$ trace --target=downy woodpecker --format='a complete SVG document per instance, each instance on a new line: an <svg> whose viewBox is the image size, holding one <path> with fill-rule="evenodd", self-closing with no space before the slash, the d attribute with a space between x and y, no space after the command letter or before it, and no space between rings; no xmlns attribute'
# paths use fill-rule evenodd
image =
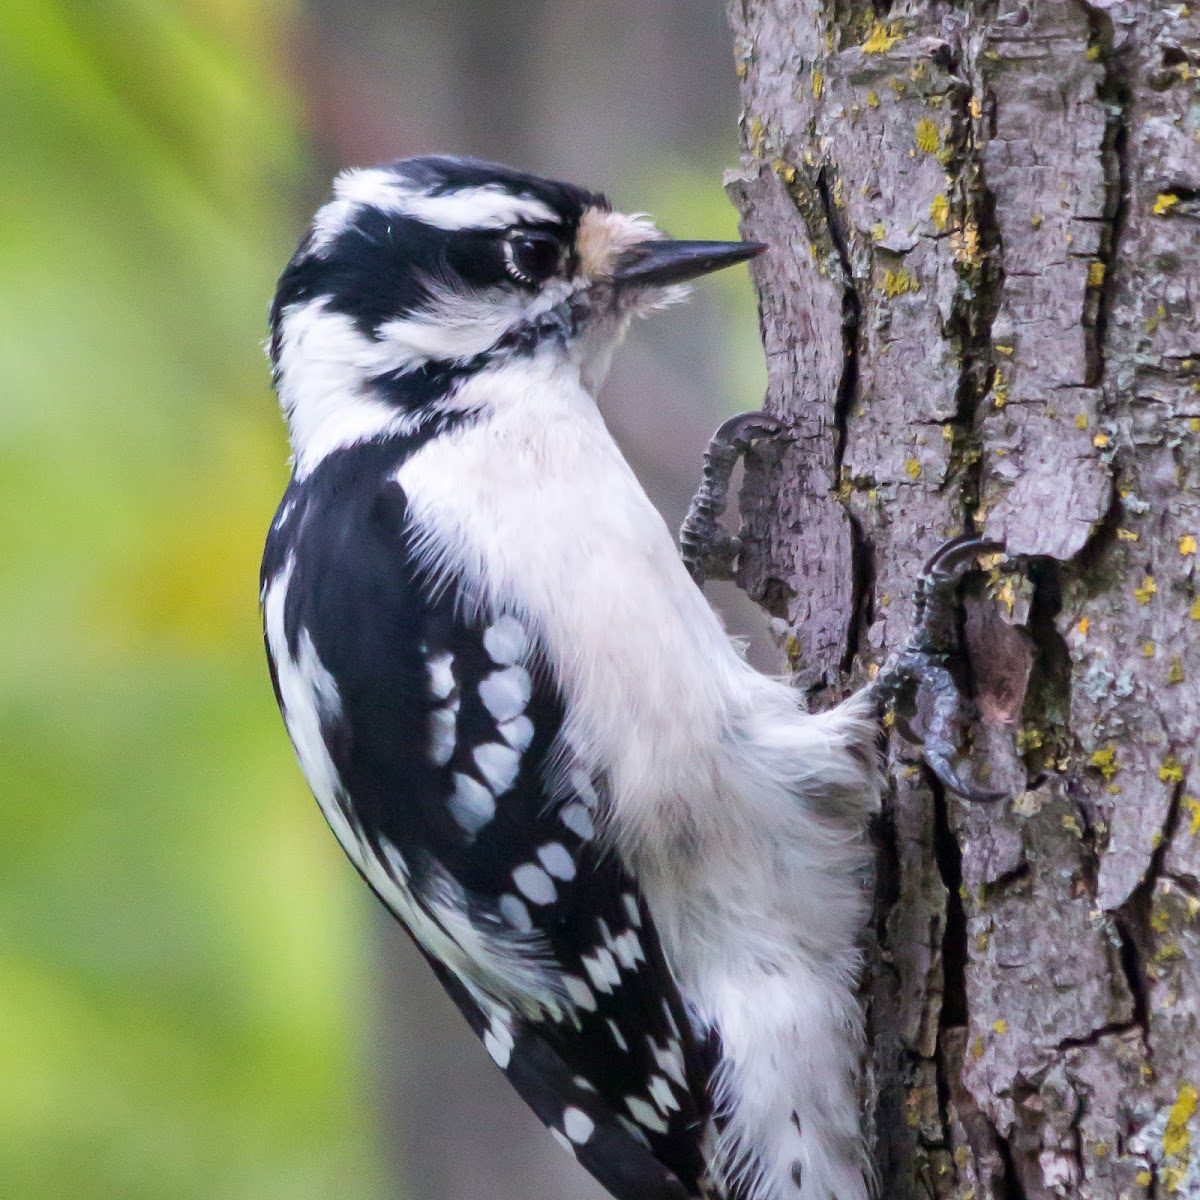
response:
<svg viewBox="0 0 1200 1200"><path fill-rule="evenodd" d="M292 445L294 473L270 530L260 578L266 641L277 698L303 771L334 834L368 884L408 931L499 1067L559 1141L619 1200L864 1200L869 1190L858 1093L863 1021L854 995L870 868L864 826L878 804L876 695L863 692L824 714L807 714L795 690L750 668L730 642L600 416L595 394L629 321L677 298L685 281L758 253L760 245L669 241L645 216L616 213L601 195L471 159L425 156L342 174L282 276L270 314L270 358Z"/></svg>

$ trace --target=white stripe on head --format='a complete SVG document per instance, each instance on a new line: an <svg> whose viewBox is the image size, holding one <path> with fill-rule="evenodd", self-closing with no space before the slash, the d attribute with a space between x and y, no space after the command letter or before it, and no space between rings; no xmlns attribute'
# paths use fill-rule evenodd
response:
<svg viewBox="0 0 1200 1200"><path fill-rule="evenodd" d="M496 291L480 298L431 288L430 302L419 311L382 322L374 339L363 334L351 317L330 309L331 296L322 296L286 308L281 315L278 360L278 394L288 424L297 478L304 478L332 450L407 431L416 423L413 415L378 397L369 382L377 376L415 370L428 361L463 362L488 350L510 329L545 313L571 291L568 284L554 284L531 302ZM441 406L448 411L460 406L448 395Z"/></svg>
<svg viewBox="0 0 1200 1200"><path fill-rule="evenodd" d="M497 184L466 187L433 194L431 188L418 186L385 167L345 170L334 180L334 199L321 209L314 220L312 250L320 255L347 226L359 209L369 207L391 215L411 218L444 230L475 229L502 229L518 223L560 223L561 217L555 210L534 197L515 195Z"/></svg>

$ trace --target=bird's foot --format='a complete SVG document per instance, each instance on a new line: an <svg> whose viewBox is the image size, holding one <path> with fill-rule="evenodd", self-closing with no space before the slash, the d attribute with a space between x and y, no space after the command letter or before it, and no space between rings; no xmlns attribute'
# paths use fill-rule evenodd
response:
<svg viewBox="0 0 1200 1200"><path fill-rule="evenodd" d="M978 555L1003 552L1001 544L973 534L963 534L942 545L927 561L917 581L915 593L915 625L906 646L882 668L872 685L882 705L898 709L901 703L912 702L919 691L929 698L928 722L922 749L927 764L947 790L972 801L996 801L1007 794L963 781L955 763L963 732L974 715L972 704L963 694L949 664L959 648L957 620L957 588L963 576L973 568Z"/></svg>
<svg viewBox="0 0 1200 1200"><path fill-rule="evenodd" d="M699 586L707 579L730 579L741 547L740 539L721 524L720 518L725 511L732 472L738 460L756 440L777 437L783 428L779 421L761 412L747 412L728 419L714 433L704 454L701 483L691 503L680 532L680 545L683 561L689 573Z"/></svg>

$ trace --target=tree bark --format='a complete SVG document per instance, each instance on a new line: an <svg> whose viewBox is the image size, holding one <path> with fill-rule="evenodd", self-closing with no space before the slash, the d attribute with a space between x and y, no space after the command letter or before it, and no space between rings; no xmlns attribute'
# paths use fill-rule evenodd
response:
<svg viewBox="0 0 1200 1200"><path fill-rule="evenodd" d="M739 581L775 618L797 681L821 705L863 680L906 638L918 565L944 538L973 527L1004 541L1013 559L973 581L963 606L969 676L980 713L972 731L974 775L1013 792L1012 800L984 806L944 795L920 765L918 747L893 735L889 751L890 793L879 829L878 905L866 982L874 1087L869 1113L884 1196L983 1199L1200 1197L1200 764L1200 610L1194 574L1200 528L1200 102L1200 10L1154 0L910 0L729 0L737 72L742 81L744 162L728 183L748 236L773 246L756 267L769 375L767 409L787 422L786 438L751 455L742 502L747 541Z"/></svg>

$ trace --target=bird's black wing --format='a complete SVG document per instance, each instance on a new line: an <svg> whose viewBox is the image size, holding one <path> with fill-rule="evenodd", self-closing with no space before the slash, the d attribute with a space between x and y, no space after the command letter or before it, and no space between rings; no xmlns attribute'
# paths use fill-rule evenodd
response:
<svg viewBox="0 0 1200 1200"><path fill-rule="evenodd" d="M272 667L286 720L313 783L312 748L303 749L305 716L315 713L333 774L321 806L364 877L408 929L488 1050L538 1116L618 1200L684 1200L699 1194L710 1124L709 1055L698 1043L636 882L599 835L605 811L604 781L574 767L561 745L562 701L520 614L492 613L472 619L452 580L428 581L415 563L403 491L374 468L374 448L364 447L329 459L285 498L264 559L263 582Z"/></svg>

